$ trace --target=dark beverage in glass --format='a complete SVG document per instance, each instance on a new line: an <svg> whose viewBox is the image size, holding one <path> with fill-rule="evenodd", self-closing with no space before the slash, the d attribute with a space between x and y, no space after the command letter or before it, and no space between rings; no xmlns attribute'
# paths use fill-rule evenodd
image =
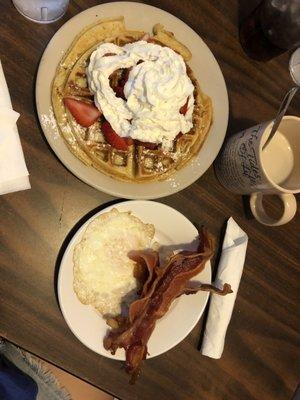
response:
<svg viewBox="0 0 300 400"><path fill-rule="evenodd" d="M267 61L280 54L300 46L300 0L263 0L244 22L240 25L240 41L243 48L249 57L261 61Z"/></svg>

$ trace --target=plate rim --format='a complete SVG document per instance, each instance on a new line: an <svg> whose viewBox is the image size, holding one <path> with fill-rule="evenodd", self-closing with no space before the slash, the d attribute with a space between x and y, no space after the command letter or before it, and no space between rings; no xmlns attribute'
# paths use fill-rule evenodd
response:
<svg viewBox="0 0 300 400"><path fill-rule="evenodd" d="M225 138L228 126L229 116L229 97L225 79L220 66L212 51L199 34L192 28L178 17L158 7L143 3L128 1L119 1L100 4L86 9L73 16L60 27L51 38L45 48L40 60L36 77L35 90L35 101L39 122L45 138L51 149L62 164L68 170L79 179L90 186L104 193L117 197L138 200L156 199L177 193L191 185L199 179L211 167L221 148ZM56 149L54 142L49 135L42 119L41 101L39 92L41 87L41 79L47 54L52 45L54 40L60 35L63 29L81 18L83 14L93 12L90 10L100 10L108 6L117 8L119 4L150 8L167 15L176 20L194 33L199 38L206 50L212 57L215 67L220 79L219 83L223 86L222 90L224 97L222 105L224 109L223 133L215 143L215 151L211 153L213 156L209 154L205 163L204 170L198 175L189 179L184 179L184 183L177 185L170 184L164 188L160 184L168 181L168 177L166 180L146 183L124 182L108 177L117 183L108 189L106 184L95 182L93 178L86 177L80 171L76 165L77 161L86 167L79 159L72 154L64 142L65 149L74 157L75 164L66 160L64 156L64 151L60 151ZM155 194L134 193L134 188L139 185L155 184L160 185ZM118 189L118 183L132 185L132 189L128 190L130 194L122 192L122 189ZM182 169L188 168L192 164L192 158ZM171 182L175 181L176 172L170 175ZM202 151L206 143L207 138L198 154ZM51 104L51 87L49 92ZM96 171L102 174L107 178L107 176L100 171ZM87 168L93 168L91 165Z"/></svg>
<svg viewBox="0 0 300 400"><path fill-rule="evenodd" d="M56 285L59 307L65 322L67 326L80 343L98 355L117 361L124 361L125 358L117 355L113 355L109 352L104 354L96 351L88 344L82 342L82 341L67 319L63 304L61 291L62 291L62 271L61 267L69 252L75 238L78 233L84 226L89 224L95 218L99 215L106 212L111 209L120 205L125 205L135 203L150 203L154 208L157 204L171 210L186 220L196 229L195 225L183 214L176 209L166 204L150 200L128 200L122 201L115 204L110 204L94 214L80 225L72 235L66 247L60 260ZM207 305L209 297L209 292L205 292L205 298L203 305L200 309L195 321L186 331L183 337L182 337L169 346L163 351L153 355L150 354L147 359L153 358L165 353L175 347L185 339L196 326L203 314ZM209 282L211 282L212 276L211 262L208 260L205 267L208 273ZM69 231L71 232L73 228Z"/></svg>

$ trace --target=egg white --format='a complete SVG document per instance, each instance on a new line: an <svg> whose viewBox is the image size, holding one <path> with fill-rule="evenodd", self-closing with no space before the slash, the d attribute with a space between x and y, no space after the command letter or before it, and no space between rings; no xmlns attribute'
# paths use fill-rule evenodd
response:
<svg viewBox="0 0 300 400"><path fill-rule="evenodd" d="M127 212L121 212L115 209L109 212L102 214L94 219L88 226L81 240L75 247L73 256L74 268L74 277L73 286L78 298L82 303L91 305L97 309L101 314L111 316L118 315L121 311L122 300L134 293L137 286L137 281L133 274L135 263L128 258L128 253L132 250L150 249L155 231L153 224L146 224L136 217Z"/></svg>

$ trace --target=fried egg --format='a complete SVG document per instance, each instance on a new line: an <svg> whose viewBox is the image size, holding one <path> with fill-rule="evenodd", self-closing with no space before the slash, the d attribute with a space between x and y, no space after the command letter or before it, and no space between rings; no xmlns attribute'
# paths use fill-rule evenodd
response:
<svg viewBox="0 0 300 400"><path fill-rule="evenodd" d="M134 294L137 287L137 283L134 273L135 262L129 259L128 254L131 250L143 250L151 247L155 231L154 226L150 224L143 223L140 219L128 212L119 212L116 208L110 211L102 214L95 218L88 226L80 241L75 247L73 256L74 268L74 277L73 284L74 290L78 298L83 304L92 305L104 316L114 316L120 314L121 310L122 302L127 298Z"/></svg>

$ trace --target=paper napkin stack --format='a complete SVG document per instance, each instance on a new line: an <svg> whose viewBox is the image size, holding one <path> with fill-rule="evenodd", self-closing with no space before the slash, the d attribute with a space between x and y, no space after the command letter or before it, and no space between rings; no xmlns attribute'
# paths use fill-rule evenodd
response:
<svg viewBox="0 0 300 400"><path fill-rule="evenodd" d="M3 194L27 189L31 188L28 175L29 175L25 162L17 128L16 122L19 116L19 114L13 110L8 89L3 71L2 65L0 60L0 194Z"/></svg>

